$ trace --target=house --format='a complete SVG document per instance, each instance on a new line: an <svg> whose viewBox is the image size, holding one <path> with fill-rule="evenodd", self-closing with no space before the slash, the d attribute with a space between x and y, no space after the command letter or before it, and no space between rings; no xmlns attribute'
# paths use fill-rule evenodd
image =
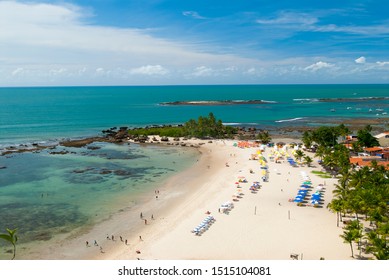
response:
<svg viewBox="0 0 389 280"><path fill-rule="evenodd" d="M377 164L380 165L384 166L388 171L389 169L389 161L387 160L383 160L381 157L377 156L359 156L355 157L350 157L350 163L353 165L361 167L368 166L370 166L372 162L373 161L377 161Z"/></svg>
<svg viewBox="0 0 389 280"><path fill-rule="evenodd" d="M366 147L363 149L365 153L369 154L370 156L374 156L379 155L379 157L382 153L384 149L381 147L370 147L368 148Z"/></svg>
<svg viewBox="0 0 389 280"><path fill-rule="evenodd" d="M389 147L389 132L384 132L374 136L376 139L377 137L378 143L379 141L380 146L385 147Z"/></svg>

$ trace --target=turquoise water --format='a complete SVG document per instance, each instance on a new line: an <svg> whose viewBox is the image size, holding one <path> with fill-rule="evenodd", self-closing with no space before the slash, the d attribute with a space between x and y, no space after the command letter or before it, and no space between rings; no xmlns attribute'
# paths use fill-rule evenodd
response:
<svg viewBox="0 0 389 280"><path fill-rule="evenodd" d="M144 87L71 87L49 88L0 88L0 144L11 144L32 141L44 141L65 137L71 137L83 135L94 135L104 129L114 126L127 126L134 127L142 125L159 124L178 124L201 115L206 115L212 111L217 118L221 119L226 123L238 123L256 125L260 127L275 127L285 125L285 120L293 120L297 122L308 123L312 120L326 118L330 113L333 118L356 118L360 117L375 118L380 114L389 111L389 99L382 100L339 102L318 102L317 98L352 98L375 97L389 97L389 85L238 85L234 86L166 86ZM220 106L160 106L161 102L185 100L248 100L259 99L276 102L263 104Z"/></svg>
<svg viewBox="0 0 389 280"><path fill-rule="evenodd" d="M0 156L0 166L6 166L6 169L0 169L0 228L2 232L6 227L18 229L20 243L39 240L49 240L57 234L64 233L100 222L119 210L137 205L143 201L145 193L149 193L157 188L170 176L192 165L199 156L195 149L150 145L141 147L135 144L128 144L93 143L92 146L100 149L94 150L83 148L67 148L59 147L53 150L43 150L37 153L24 153ZM68 154L52 154L52 153L66 150ZM6 256L0 252L0 259Z"/></svg>
<svg viewBox="0 0 389 280"><path fill-rule="evenodd" d="M190 119L213 112L217 118L228 124L243 124L265 128L271 128L293 124L307 125L324 118L382 118L389 109L389 99L361 100L367 97L389 97L389 85L258 85L238 86L172 86L150 87L70 87L48 88L0 88L0 149L11 145L30 144L37 142L56 142L61 138L81 137L99 134L102 130L115 126L126 126L133 127L156 124L180 124ZM153 189L169 176L192 165L199 155L193 150L162 146L117 145L104 143L93 143L97 150L82 148L66 148L66 154L50 154L65 148L48 149L37 152L0 156L0 166L7 167L0 170L0 229L18 227L21 242L37 240L48 240L56 234L98 222L121 209L141 202L144 193ZM270 101L264 104L229 105L223 106L163 106L162 102L201 100L251 100L256 99ZM353 98L347 101L319 102L318 98ZM181 165L172 164L179 161Z"/></svg>

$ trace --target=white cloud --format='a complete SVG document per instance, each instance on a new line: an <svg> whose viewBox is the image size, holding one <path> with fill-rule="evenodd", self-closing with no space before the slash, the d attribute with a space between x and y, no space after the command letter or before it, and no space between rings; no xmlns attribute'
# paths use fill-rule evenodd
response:
<svg viewBox="0 0 389 280"><path fill-rule="evenodd" d="M359 64L363 64L366 63L366 58L363 56L362 56L358 58L354 61Z"/></svg>
<svg viewBox="0 0 389 280"><path fill-rule="evenodd" d="M245 73L249 75L255 75L256 74L256 70L253 66L252 68L249 68Z"/></svg>
<svg viewBox="0 0 389 280"><path fill-rule="evenodd" d="M253 76L260 76L264 75L266 71L264 70L266 69L260 68L260 69L253 67L251 67L249 68L243 72L244 75Z"/></svg>
<svg viewBox="0 0 389 280"><path fill-rule="evenodd" d="M169 71L165 68L160 65L146 65L148 66L144 66L137 68L131 69L130 73L132 74L151 75L165 75L169 73Z"/></svg>
<svg viewBox="0 0 389 280"><path fill-rule="evenodd" d="M211 68L204 66L198 66L200 67L196 67L193 72L192 75L198 77L205 77L210 76L215 74L215 70L214 70Z"/></svg>
<svg viewBox="0 0 389 280"><path fill-rule="evenodd" d="M389 29L387 22L368 25L350 25L324 24L323 20L321 21L324 17L333 15L334 12L338 13L337 10L322 12L324 11L312 11L311 13L297 12L285 10L286 11L279 11L276 17L256 20L257 23L263 25L272 25L272 29L292 30L296 32L304 31L313 32L328 32L352 34L371 37L382 36L387 36Z"/></svg>
<svg viewBox="0 0 389 280"><path fill-rule="evenodd" d="M379 65L377 66L382 66L389 65L389 61L383 61L385 62L378 61L375 63Z"/></svg>
<svg viewBox="0 0 389 280"><path fill-rule="evenodd" d="M205 17L201 16L198 12L194 11L184 11L182 14L185 16L194 18L195 19L206 19Z"/></svg>
<svg viewBox="0 0 389 280"><path fill-rule="evenodd" d="M304 68L304 70L309 71L315 72L321 69L326 68L330 68L334 66L335 65L325 62L320 61L316 63L315 63Z"/></svg>
<svg viewBox="0 0 389 280"><path fill-rule="evenodd" d="M70 77L79 77L79 81L83 78L83 83L101 83L105 84L128 83L131 74L138 74L136 78L131 79L130 82L139 83L149 82L149 80L141 80L141 76L159 75L170 79L169 73L178 73L184 75L193 69L194 65L218 65L222 67L227 67L244 64L249 61L253 63L253 59L244 58L231 54L223 54L213 53L202 49L202 44L186 43L177 40L168 40L152 36L149 30L145 29L110 27L91 24L87 22L91 15L90 11L77 6L58 4L39 4L31 2L0 1L0 52L2 60L0 65L1 71L6 70L8 77L1 80L0 85L5 81L9 82L17 72L13 73L17 68L23 68L23 76L26 82L31 81L35 84L45 84L47 75L56 75L56 82L60 81L60 75L67 79L66 83L71 82ZM175 80L182 81L182 75ZM192 16L200 16L193 13L188 13ZM68 71L58 71L62 68Z"/></svg>
<svg viewBox="0 0 389 280"><path fill-rule="evenodd" d="M286 57L280 60L275 60L276 55L270 50L265 53L259 47L252 56L246 50L243 57L234 53L245 49L227 47L214 45L214 40L203 40L198 37L192 41L183 41L182 37L168 40L154 30L118 27L94 24L93 15L90 10L75 5L63 4L65 1L51 1L56 4L40 4L35 1L0 1L0 86L9 85L101 85L158 84L213 83L302 82L311 81L318 69L331 68L331 71L323 71L320 79L329 80L340 73L349 73L342 70L348 67L335 57L318 56L313 58L305 56L297 57ZM264 25L265 29L273 31L268 25L291 31L298 30L318 31L320 15L291 12L281 12L276 17L259 19L258 24ZM356 66L353 60L347 57L345 64L358 68L366 68L370 65L374 66L379 73L386 71L386 61ZM184 16L200 19L205 17L194 11L184 11ZM343 31L338 27L329 25L321 31ZM354 81L359 77L353 74L342 76L348 78L347 82ZM370 75L378 81L382 81L384 75ZM336 66L325 61L336 61ZM373 32L367 29L362 32ZM388 29L382 28L380 33ZM311 65L312 61L320 61ZM221 48L223 53L218 52Z"/></svg>
<svg viewBox="0 0 389 280"><path fill-rule="evenodd" d="M311 25L317 23L318 21L317 17L315 17L309 14L286 11L281 11L277 17L270 19L260 19L256 21L256 22L260 24L271 25L286 25L288 26L292 24L305 25Z"/></svg>
<svg viewBox="0 0 389 280"><path fill-rule="evenodd" d="M13 71L12 72L12 76L15 76L20 74L23 73L24 69L20 67L18 68Z"/></svg>

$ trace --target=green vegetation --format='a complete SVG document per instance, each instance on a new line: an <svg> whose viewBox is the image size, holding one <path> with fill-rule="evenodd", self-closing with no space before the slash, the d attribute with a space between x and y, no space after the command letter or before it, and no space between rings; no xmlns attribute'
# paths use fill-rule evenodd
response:
<svg viewBox="0 0 389 280"><path fill-rule="evenodd" d="M323 126L316 129L312 131L305 131L303 134L302 141L306 147L310 147L314 141L316 143L320 146L327 147L332 147L339 143L337 143L337 141L340 136L344 137L350 133L349 129L342 124L341 125L333 127Z"/></svg>
<svg viewBox="0 0 389 280"><path fill-rule="evenodd" d="M373 161L371 166L358 169L354 169L351 165L349 159L351 151L337 141L350 132L344 125L335 127L321 127L315 130L304 133L302 140L307 147L311 147L315 143L317 144L316 155L321 158L321 163L326 172L311 171L320 176L337 175L338 181L333 192L334 198L328 205L329 209L337 213L337 227L340 221L347 215L351 215L354 219L343 223L347 223L341 236L345 242L350 244L352 257L354 257L353 244L357 244L361 255L362 251L373 254L376 259L385 260L389 259L389 171L382 166ZM365 147L369 147L378 145L378 140L371 135L371 127L367 126L363 129L359 130L357 134L358 140L353 146L354 153L360 151ZM362 246L362 240L365 241Z"/></svg>
<svg viewBox="0 0 389 280"><path fill-rule="evenodd" d="M184 134L184 130L182 126L166 126L162 127L150 127L142 128L130 129L129 134L138 136L140 135L147 136L152 135L156 135L170 137L182 137L187 136Z"/></svg>
<svg viewBox="0 0 389 280"><path fill-rule="evenodd" d="M16 243L18 239L17 235L16 234L17 229L12 230L7 228L6 231L8 232L5 234L0 234L0 239L2 239L10 243L13 247L13 255L12 260L15 259L16 255Z"/></svg>
<svg viewBox="0 0 389 280"><path fill-rule="evenodd" d="M358 131L357 135L358 139L358 143L357 141L358 146L367 147L371 147L378 146L379 144L378 140L371 134L371 131L372 129L370 125L368 125L363 129Z"/></svg>
<svg viewBox="0 0 389 280"><path fill-rule="evenodd" d="M364 238L367 242L365 249L366 253L371 253L378 259L389 259L389 178L389 171L375 162L374 161L371 167L364 167L358 170L350 170L342 175L339 180L334 191L334 198L329 205L329 208L345 217L346 213L351 214L355 217L355 221L360 221L363 216L365 221L369 221L370 225L363 236L357 239ZM343 237L349 236L348 242L350 242L350 236L354 236L352 241L356 240L355 234L349 233L350 229L346 226ZM359 227L363 228L362 222Z"/></svg>
<svg viewBox="0 0 389 280"><path fill-rule="evenodd" d="M332 176L326 172L320 171L314 171L316 170L310 172L322 178L332 178Z"/></svg>
<svg viewBox="0 0 389 280"><path fill-rule="evenodd" d="M208 138L230 138L236 133L237 129L233 127L223 125L221 120L216 120L215 116L211 113L206 117L201 116L196 120L192 119L188 121L183 125L177 126L151 127L133 129L129 130L129 134L137 136L143 136L156 135L170 137L185 137Z"/></svg>
<svg viewBox="0 0 389 280"><path fill-rule="evenodd" d="M260 140L262 142L260 143L266 144L270 143L272 139L268 131L262 131L257 134L256 139Z"/></svg>

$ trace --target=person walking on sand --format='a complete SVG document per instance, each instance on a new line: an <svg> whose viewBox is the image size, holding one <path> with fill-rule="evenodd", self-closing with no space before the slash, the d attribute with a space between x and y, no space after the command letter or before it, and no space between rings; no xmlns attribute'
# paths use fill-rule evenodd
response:
<svg viewBox="0 0 389 280"><path fill-rule="evenodd" d="M147 225L147 219L144 220L145 225Z"/></svg>
<svg viewBox="0 0 389 280"><path fill-rule="evenodd" d="M143 213L141 211L140 216L141 220L143 217Z"/></svg>

